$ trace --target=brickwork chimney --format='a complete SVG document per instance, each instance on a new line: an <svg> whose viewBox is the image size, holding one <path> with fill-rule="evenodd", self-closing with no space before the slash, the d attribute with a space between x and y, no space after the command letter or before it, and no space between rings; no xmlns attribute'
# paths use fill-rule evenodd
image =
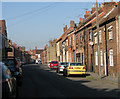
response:
<svg viewBox="0 0 120 99"><path fill-rule="evenodd" d="M37 46L36 45L35 50L37 50Z"/></svg>
<svg viewBox="0 0 120 99"><path fill-rule="evenodd" d="M13 43L13 45L16 49L17 48L17 44Z"/></svg>
<svg viewBox="0 0 120 99"><path fill-rule="evenodd" d="M93 2L93 5L91 13L92 15L96 10L95 4Z"/></svg>
<svg viewBox="0 0 120 99"><path fill-rule="evenodd" d="M67 29L67 25L65 25L64 29L64 33Z"/></svg>
<svg viewBox="0 0 120 99"><path fill-rule="evenodd" d="M85 20L88 16L89 18L90 12L91 11L86 12L88 11L85 11L85 16L84 14Z"/></svg>
<svg viewBox="0 0 120 99"><path fill-rule="evenodd" d="M112 9L116 4L116 2L106 2L102 5L104 5L102 8L105 13L106 13Z"/></svg>
<svg viewBox="0 0 120 99"><path fill-rule="evenodd" d="M75 27L75 24L73 20L71 20L70 23L70 27Z"/></svg>

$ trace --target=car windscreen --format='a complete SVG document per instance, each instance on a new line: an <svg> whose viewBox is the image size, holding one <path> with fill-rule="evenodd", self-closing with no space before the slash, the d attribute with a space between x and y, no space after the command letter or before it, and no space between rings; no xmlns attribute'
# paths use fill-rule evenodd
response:
<svg viewBox="0 0 120 99"><path fill-rule="evenodd" d="M70 63L70 66L83 66L83 64L81 63Z"/></svg>
<svg viewBox="0 0 120 99"><path fill-rule="evenodd" d="M6 66L10 67L14 67L15 65L15 61L12 59L8 59L10 60L6 59L2 61L4 62Z"/></svg>
<svg viewBox="0 0 120 99"><path fill-rule="evenodd" d="M68 63L61 63L61 65L68 65Z"/></svg>
<svg viewBox="0 0 120 99"><path fill-rule="evenodd" d="M58 64L58 62L56 61L54 61L50 63L54 64Z"/></svg>

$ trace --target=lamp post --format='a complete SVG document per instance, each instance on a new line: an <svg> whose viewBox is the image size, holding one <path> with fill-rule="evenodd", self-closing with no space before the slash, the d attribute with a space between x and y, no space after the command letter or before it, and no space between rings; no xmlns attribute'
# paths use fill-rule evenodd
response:
<svg viewBox="0 0 120 99"><path fill-rule="evenodd" d="M98 1L96 0L96 19L97 29L98 41L98 60L99 72L99 76L101 79L101 71L100 60L101 62L100 57L100 49L99 36L99 24L98 11Z"/></svg>

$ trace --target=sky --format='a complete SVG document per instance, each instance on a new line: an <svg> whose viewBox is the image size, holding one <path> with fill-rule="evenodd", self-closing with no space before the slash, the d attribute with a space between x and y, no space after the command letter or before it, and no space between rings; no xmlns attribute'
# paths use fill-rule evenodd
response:
<svg viewBox="0 0 120 99"><path fill-rule="evenodd" d="M79 19L84 17L85 11L91 11L93 2L28 2L10 2L9 0L5 2L2 2L2 19L5 19L6 21L7 31L8 35L8 39L10 39L15 43L20 46L25 46L27 50L34 49L36 45L38 47L36 48L43 49L46 44L48 44L49 39L50 40L52 40L55 38L59 38L63 33L63 29L65 25L67 25L69 29L70 24L70 20L74 20L77 25L79 23ZM104 1L106 0L102 0L100 1Z"/></svg>

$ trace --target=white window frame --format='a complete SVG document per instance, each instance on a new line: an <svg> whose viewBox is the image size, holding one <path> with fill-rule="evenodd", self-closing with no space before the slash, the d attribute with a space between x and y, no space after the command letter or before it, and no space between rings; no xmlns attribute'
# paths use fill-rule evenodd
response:
<svg viewBox="0 0 120 99"><path fill-rule="evenodd" d="M89 29L89 40L91 40L92 39L91 32Z"/></svg>
<svg viewBox="0 0 120 99"><path fill-rule="evenodd" d="M100 51L100 63L102 67L103 65L103 53L104 52Z"/></svg>
<svg viewBox="0 0 120 99"><path fill-rule="evenodd" d="M98 52L95 52L95 65L98 66Z"/></svg>
<svg viewBox="0 0 120 99"><path fill-rule="evenodd" d="M66 45L68 46L68 38L66 41Z"/></svg>
<svg viewBox="0 0 120 99"><path fill-rule="evenodd" d="M97 36L95 36L95 44L97 44L98 38L97 40Z"/></svg>
<svg viewBox="0 0 120 99"><path fill-rule="evenodd" d="M109 52L109 56L110 66L114 66L114 62L113 53L113 49L110 49Z"/></svg>
<svg viewBox="0 0 120 99"><path fill-rule="evenodd" d="M73 34L73 45L74 47L75 37L74 39L75 36Z"/></svg>
<svg viewBox="0 0 120 99"><path fill-rule="evenodd" d="M109 40L112 40L113 38L113 26L112 25L108 27L109 36Z"/></svg>
<svg viewBox="0 0 120 99"><path fill-rule="evenodd" d="M69 43L71 46L71 35L70 37Z"/></svg>
<svg viewBox="0 0 120 99"><path fill-rule="evenodd" d="M102 43L102 31L100 29L99 34L99 42Z"/></svg>

